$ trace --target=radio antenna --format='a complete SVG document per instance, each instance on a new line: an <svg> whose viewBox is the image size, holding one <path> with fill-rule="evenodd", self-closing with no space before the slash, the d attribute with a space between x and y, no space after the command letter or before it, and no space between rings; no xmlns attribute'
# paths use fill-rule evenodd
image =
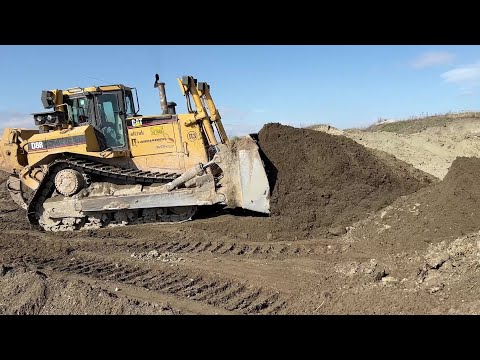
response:
<svg viewBox="0 0 480 360"><path fill-rule="evenodd" d="M108 83L112 84L115 82L111 82L97 78L90 76L85 75L86 77L96 80L101 81L103 83Z"/></svg>

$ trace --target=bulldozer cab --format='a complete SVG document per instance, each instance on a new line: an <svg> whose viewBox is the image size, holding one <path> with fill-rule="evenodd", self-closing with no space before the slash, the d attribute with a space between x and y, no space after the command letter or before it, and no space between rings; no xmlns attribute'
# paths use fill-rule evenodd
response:
<svg viewBox="0 0 480 360"><path fill-rule="evenodd" d="M68 118L68 122L75 127L89 124L95 128L103 149L109 148L120 151L125 150L128 146L126 127L126 118L135 115L135 108L131 90L119 86L116 90L103 91L97 88L97 91L89 92L82 92L75 95L67 95L64 99L67 106Z"/></svg>

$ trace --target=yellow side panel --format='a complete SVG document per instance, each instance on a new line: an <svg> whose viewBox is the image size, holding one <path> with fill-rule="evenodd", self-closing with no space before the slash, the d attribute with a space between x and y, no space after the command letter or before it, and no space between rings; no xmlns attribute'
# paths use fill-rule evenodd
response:
<svg viewBox="0 0 480 360"><path fill-rule="evenodd" d="M179 152L177 145L178 144L179 132L178 124L175 120L174 122L167 122L155 125L132 128L128 130L128 135L132 157L155 154L172 153Z"/></svg>
<svg viewBox="0 0 480 360"><path fill-rule="evenodd" d="M28 152L28 163L31 165L40 161L48 155L67 152L79 154L84 154L90 152L99 152L100 148L95 134L94 129L90 124L86 126L76 127L70 130L59 130L46 133L35 134L28 139L28 145L26 148Z"/></svg>
<svg viewBox="0 0 480 360"><path fill-rule="evenodd" d="M185 159L185 164L186 170L194 166L199 163L204 163L208 162L207 154L206 149L206 145L202 136L200 126L198 123L188 126L184 125L193 120L194 116L193 114L182 114L178 115L179 119L182 142L182 148L186 156Z"/></svg>
<svg viewBox="0 0 480 360"><path fill-rule="evenodd" d="M132 158L132 160L136 167L144 171L160 172L164 172L183 173L186 169L184 163L185 158L183 153L165 153L163 154L157 154L151 155L139 156Z"/></svg>
<svg viewBox="0 0 480 360"><path fill-rule="evenodd" d="M178 173L182 173L200 162L205 164L208 160L205 145L201 132L199 124L191 121L195 119L193 114L180 114L169 118L163 118L159 116L139 117L127 119L127 123L129 142L133 162L142 170L159 171L173 171ZM187 127L186 123L192 124Z"/></svg>

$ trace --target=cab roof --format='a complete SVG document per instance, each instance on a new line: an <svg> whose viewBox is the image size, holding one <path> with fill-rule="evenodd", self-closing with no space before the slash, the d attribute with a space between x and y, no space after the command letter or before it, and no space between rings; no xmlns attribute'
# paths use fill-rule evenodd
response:
<svg viewBox="0 0 480 360"><path fill-rule="evenodd" d="M82 88L80 87L69 88L64 90L62 90L63 95L73 95L90 92L101 91L106 91L123 90L121 89L127 90L131 90L133 89L122 84L116 84L114 85L109 85L95 86Z"/></svg>

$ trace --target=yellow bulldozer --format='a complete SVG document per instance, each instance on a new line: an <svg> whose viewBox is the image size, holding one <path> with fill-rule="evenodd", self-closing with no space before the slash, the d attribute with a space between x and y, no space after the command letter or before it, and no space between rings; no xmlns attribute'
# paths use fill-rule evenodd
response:
<svg viewBox="0 0 480 360"><path fill-rule="evenodd" d="M10 174L6 184L13 200L26 211L30 223L39 225L47 231L66 231L155 222L175 223L190 220L199 207L217 204L226 207L247 209L268 215L270 190L267 176L254 134L232 141L227 136L207 83L198 81L190 75L177 79L181 91L186 99L188 114L176 114L176 103L167 101L164 84L156 73L154 86L159 92L162 114L145 117L139 114L139 103L136 89L122 85L112 85L50 90L42 91L41 98L44 108L51 111L32 114L37 129L6 128L1 138L0 149L0 169Z"/></svg>

